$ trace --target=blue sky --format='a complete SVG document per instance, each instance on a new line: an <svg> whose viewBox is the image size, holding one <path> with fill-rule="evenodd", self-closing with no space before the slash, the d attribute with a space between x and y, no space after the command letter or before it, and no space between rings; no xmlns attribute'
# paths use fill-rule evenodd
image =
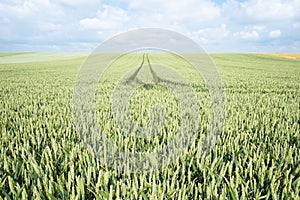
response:
<svg viewBox="0 0 300 200"><path fill-rule="evenodd" d="M11 51L91 51L105 40L119 33L134 29L148 27L169 29L183 34L193 39L208 52L300 52L300 0L245 0L241 1L233 0L186 0L182 1L166 0L101 0L4 0L0 0L0 43L2 52Z"/></svg>

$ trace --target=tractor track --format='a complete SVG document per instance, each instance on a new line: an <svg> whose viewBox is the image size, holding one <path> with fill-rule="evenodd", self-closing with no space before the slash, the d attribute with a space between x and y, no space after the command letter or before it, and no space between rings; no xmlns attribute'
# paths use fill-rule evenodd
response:
<svg viewBox="0 0 300 200"><path fill-rule="evenodd" d="M149 70L154 81L154 83L161 83L172 84L180 86L190 86L190 84L186 83L182 83L169 80L161 78L161 77L156 74L152 66L149 58L148 53L143 53L143 56L142 61L140 65L132 75L127 79L126 83L133 82L131 81L136 81L139 83L144 84L144 82L138 79L137 76L141 69L147 65L149 68Z"/></svg>

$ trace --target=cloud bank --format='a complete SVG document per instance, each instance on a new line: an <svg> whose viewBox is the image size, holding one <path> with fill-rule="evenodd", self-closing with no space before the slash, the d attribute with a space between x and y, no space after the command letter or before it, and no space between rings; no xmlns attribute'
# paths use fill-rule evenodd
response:
<svg viewBox="0 0 300 200"><path fill-rule="evenodd" d="M195 40L208 52L300 52L300 0L295 0L286 1L282 0L245 0L241 1L235 0L187 0L183 1L159 0L144 1L136 0L119 0L105 1L91 0L87 1L83 0L2 0L0 4L0 35L1 51L91 51L102 42L118 33L134 29L148 27L169 29L183 34Z"/></svg>

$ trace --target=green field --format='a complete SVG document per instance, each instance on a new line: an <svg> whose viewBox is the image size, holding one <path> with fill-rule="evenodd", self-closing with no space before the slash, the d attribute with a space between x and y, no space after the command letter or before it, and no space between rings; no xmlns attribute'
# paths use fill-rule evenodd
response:
<svg viewBox="0 0 300 200"><path fill-rule="evenodd" d="M210 110L210 97L204 82L194 69L184 65L181 61L167 55L151 53L147 54L149 61L153 66L157 63L168 65L190 82L199 102L201 114L199 122L200 127L196 130L197 138L186 153L166 167L155 171L134 173L119 173L98 160L81 140L81 135L75 127L72 109L72 101L74 86L78 71L85 60L86 54L33 53L17 54L2 53L0 59L0 199L182 199L300 199L300 61L257 54L212 54L211 57L220 73L226 93L226 118L222 133L215 146L211 148L208 154L203 155L201 142L209 130ZM97 104L97 115L100 127L110 138L122 148L144 151L151 151L170 141L180 124L180 107L170 89L153 84L153 80L149 79L146 87L139 88L133 95L129 106L131 115L136 123L147 124L149 120L149 106L159 102L162 106L166 106L166 127L158 134L146 139L125 135L113 125L110 106L111 94L118 81L125 73L138 67L143 60L143 54L130 54L112 64L99 83L96 94ZM143 68L141 76L150 73L148 68Z"/></svg>

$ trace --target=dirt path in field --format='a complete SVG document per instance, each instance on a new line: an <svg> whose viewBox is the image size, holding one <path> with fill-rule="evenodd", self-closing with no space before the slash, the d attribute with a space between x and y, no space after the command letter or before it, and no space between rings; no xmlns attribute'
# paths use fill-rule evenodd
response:
<svg viewBox="0 0 300 200"><path fill-rule="evenodd" d="M140 65L136 71L128 78L127 82L134 81L132 80L136 79L137 75L143 66L145 62L145 59L146 53L144 53L142 59L142 61Z"/></svg>
<svg viewBox="0 0 300 200"><path fill-rule="evenodd" d="M139 73L141 72L143 67L149 68L148 69L151 75L151 79L155 82L153 83L163 83L161 82L168 84L172 84L184 86L189 86L189 84L178 82L172 80L168 80L161 77L156 74L150 61L148 53L144 53L143 52L142 61L140 65L134 73L128 78L126 82L128 83L135 80L136 81L140 83L145 83L137 78ZM145 71L144 72L145 74Z"/></svg>
<svg viewBox="0 0 300 200"><path fill-rule="evenodd" d="M156 82L160 80L159 78L154 71L150 62L148 55L148 53L144 53L142 59L142 61L140 65L136 71L129 77L128 81L132 81L132 80L136 79L136 78L138 74L144 66L145 67L149 67L149 70L152 76L152 79Z"/></svg>
<svg viewBox="0 0 300 200"><path fill-rule="evenodd" d="M146 57L148 64L148 65L150 69L151 74L155 82L160 82L161 80L161 78L157 75L156 74L153 69L149 59L148 55L147 53Z"/></svg>
<svg viewBox="0 0 300 200"><path fill-rule="evenodd" d="M265 53L265 55L274 56L284 58L292 59L296 60L300 60L300 53Z"/></svg>

